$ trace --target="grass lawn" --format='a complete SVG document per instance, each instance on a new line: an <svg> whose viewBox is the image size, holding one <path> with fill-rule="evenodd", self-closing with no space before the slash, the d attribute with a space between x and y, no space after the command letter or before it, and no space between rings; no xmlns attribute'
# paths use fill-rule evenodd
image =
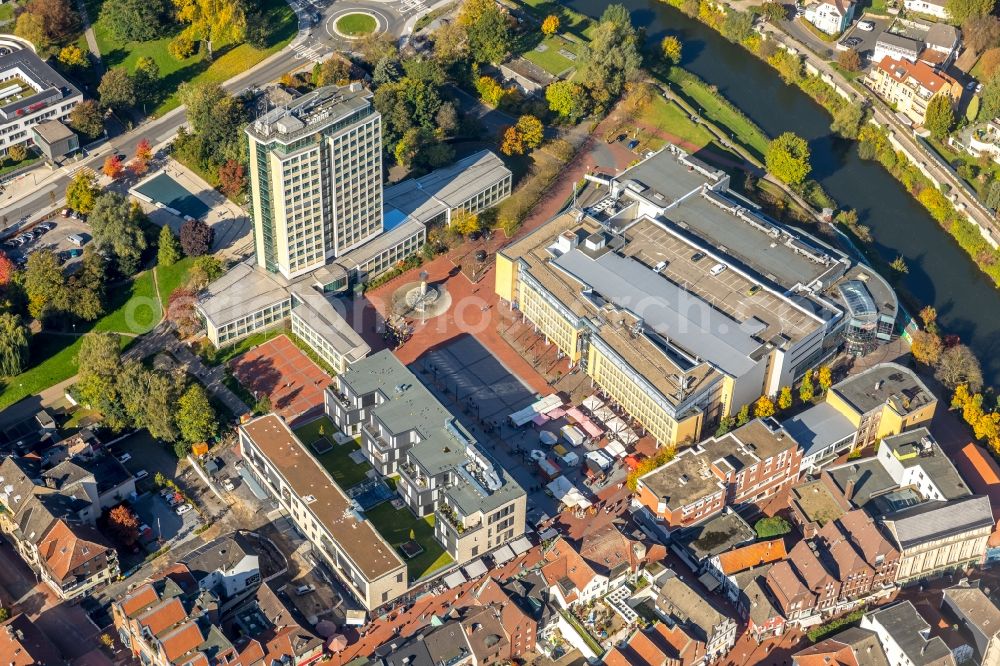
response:
<svg viewBox="0 0 1000 666"><path fill-rule="evenodd" d="M451 563L452 559L436 540L433 535L434 519L433 515L425 518L417 518L406 508L395 510L389 502L385 502L364 513L389 544L396 548L410 540L410 532L414 532L414 538L424 549L422 553L409 560L404 559L407 565L410 581L415 581Z"/></svg>
<svg viewBox="0 0 1000 666"><path fill-rule="evenodd" d="M87 0L88 12L94 21L95 36L107 67L123 66L132 72L138 59L144 56L151 57L158 65L160 72L160 96L155 108L145 109L152 115L159 115L179 105L177 90L179 84L186 81L220 83L246 71L268 56L284 47L296 35L298 18L284 0L261 0L260 6L265 15L263 21L271 29L267 48L258 49L246 44L234 46L216 45L214 61L207 61L204 50L183 61L179 61L169 54L167 47L176 32L148 42L118 42L104 22L99 19L102 0Z"/></svg>
<svg viewBox="0 0 1000 666"><path fill-rule="evenodd" d="M40 160L41 158L36 152L29 151L28 155L24 160L18 161L14 161L5 156L0 161L0 176L21 168L26 167ZM0 7L6 6L8 5L0 5Z"/></svg>
<svg viewBox="0 0 1000 666"><path fill-rule="evenodd" d="M377 22L373 17L366 14L358 13L349 13L338 19L335 26L340 33L351 36L358 36L368 34L374 31L377 26Z"/></svg>
<svg viewBox="0 0 1000 666"><path fill-rule="evenodd" d="M691 121L684 112L675 104L667 101L662 96L656 95L640 117L643 123L695 145L700 148L705 146L712 142L713 137L705 128Z"/></svg>
<svg viewBox="0 0 1000 666"><path fill-rule="evenodd" d="M186 257L170 266L156 266L155 269L161 304L164 310L166 309L170 293L181 286L186 282L189 271L194 261L192 257Z"/></svg>
<svg viewBox="0 0 1000 666"><path fill-rule="evenodd" d="M701 113L705 119L735 135L735 141L753 152L759 159L764 160L769 142L768 137L745 116L715 93L707 84L695 77L688 75L677 67L671 68L668 78L673 86L675 92L679 91L686 100L697 108L702 109Z"/></svg>
<svg viewBox="0 0 1000 666"><path fill-rule="evenodd" d="M551 14L559 17L561 30L568 30L589 41L597 23L584 14L577 12L551 0L520 0L521 4L541 21Z"/></svg>
<svg viewBox="0 0 1000 666"><path fill-rule="evenodd" d="M330 440L334 448L329 452L316 457L326 469L341 488L345 490L367 479L367 472L372 468L368 462L357 464L349 457L352 452L360 450L360 446L354 441L339 445ZM311 440L316 441L318 433ZM319 423L315 422L315 426L318 430Z"/></svg>
<svg viewBox="0 0 1000 666"><path fill-rule="evenodd" d="M538 51L537 47L527 50L521 54L524 58L537 65L553 76L557 76L566 71L576 66L576 62L559 53L560 48L573 53L578 53L577 46L573 43L556 34L545 38L540 45L547 47L544 51Z"/></svg>
<svg viewBox="0 0 1000 666"><path fill-rule="evenodd" d="M92 330L103 331L112 331L137 335L148 332L158 323L162 315L161 304L155 289L152 271L146 271L136 276L128 287L113 287L111 290L113 301L109 306L112 311L96 322Z"/></svg>
<svg viewBox="0 0 1000 666"><path fill-rule="evenodd" d="M338 430L328 417L324 416L299 428L294 431L296 435L304 444L309 445L316 441L322 436L330 436ZM319 432L322 427L323 433Z"/></svg>
<svg viewBox="0 0 1000 666"><path fill-rule="evenodd" d="M14 6L13 2L6 2L0 6L0 22L4 21L8 21L13 19L14 10Z"/></svg>

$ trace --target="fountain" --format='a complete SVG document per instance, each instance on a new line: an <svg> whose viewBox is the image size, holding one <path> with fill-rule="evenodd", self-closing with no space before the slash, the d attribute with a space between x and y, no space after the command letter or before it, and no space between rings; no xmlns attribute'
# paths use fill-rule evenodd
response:
<svg viewBox="0 0 1000 666"><path fill-rule="evenodd" d="M393 311L397 314L403 316L418 316L424 319L438 316L446 311L452 302L444 287L428 284L428 274L425 270L419 274L419 282L406 284L401 287L392 296Z"/></svg>

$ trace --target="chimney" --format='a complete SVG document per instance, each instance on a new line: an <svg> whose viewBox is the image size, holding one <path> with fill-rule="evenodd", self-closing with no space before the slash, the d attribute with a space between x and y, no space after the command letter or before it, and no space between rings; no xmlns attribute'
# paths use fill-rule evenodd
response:
<svg viewBox="0 0 1000 666"><path fill-rule="evenodd" d="M852 501L855 493L856 482L854 478L850 478L847 482L845 486L844 493L845 497L848 501Z"/></svg>

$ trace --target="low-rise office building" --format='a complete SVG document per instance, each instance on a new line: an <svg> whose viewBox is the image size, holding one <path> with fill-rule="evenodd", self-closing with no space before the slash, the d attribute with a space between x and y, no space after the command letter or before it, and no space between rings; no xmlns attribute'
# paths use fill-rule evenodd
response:
<svg viewBox="0 0 1000 666"><path fill-rule="evenodd" d="M746 505L763 503L798 480L802 452L796 441L772 418L754 420L721 437L714 437L679 452L671 461L639 478L637 484L638 500L671 528L683 527L700 522L719 513L728 505L738 509Z"/></svg>
<svg viewBox="0 0 1000 666"><path fill-rule="evenodd" d="M605 179L578 201L580 209L565 213L497 252L496 293L563 354L571 367L579 366L594 382L599 392L619 405L662 445L699 441L705 423L715 423L765 394L774 394L843 346L862 354L893 335L897 306L892 290L877 275L817 239L769 220L754 204L729 190L729 176L670 146L615 178Z"/></svg>
<svg viewBox="0 0 1000 666"><path fill-rule="evenodd" d="M48 121L68 121L71 110L84 99L82 93L27 47L0 57L0 152L5 154L11 146L34 143L35 126Z"/></svg>
<svg viewBox="0 0 1000 666"><path fill-rule="evenodd" d="M336 378L336 386L327 389L325 400L326 413L336 425L346 433L361 436L362 449L372 466L382 475L399 474L397 492L417 516L436 515L435 536L457 562L463 563L515 539L525 531L526 493L503 468L498 465L473 436L390 351L385 350L352 365L350 369Z"/></svg>
<svg viewBox="0 0 1000 666"><path fill-rule="evenodd" d="M832 386L822 402L783 422L783 426L800 444L804 451L802 467L807 470L815 470L831 462L845 452L870 446L877 441L930 423L937 405L937 399L913 371L895 363L881 363L860 373L851 376Z"/></svg>
<svg viewBox="0 0 1000 666"><path fill-rule="evenodd" d="M400 557L351 501L326 470L279 417L270 413L240 426L239 435L241 453L246 464L245 468L263 488L270 492L292 519L298 529L312 544L316 553L326 561L351 593L369 610L390 602L405 593L409 587L406 566Z"/></svg>

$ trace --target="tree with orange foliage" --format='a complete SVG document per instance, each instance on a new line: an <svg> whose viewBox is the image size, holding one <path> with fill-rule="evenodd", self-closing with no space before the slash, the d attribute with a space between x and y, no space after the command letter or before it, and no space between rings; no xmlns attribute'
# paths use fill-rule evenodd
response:
<svg viewBox="0 0 1000 666"><path fill-rule="evenodd" d="M6 254L0 253L0 286L8 285L14 276L15 266Z"/></svg>
<svg viewBox="0 0 1000 666"><path fill-rule="evenodd" d="M128 507L123 504L119 504L111 509L107 515L107 521L108 529L112 532L116 539L126 546L130 546L136 542L139 536L139 523L138 519L135 515Z"/></svg>
<svg viewBox="0 0 1000 666"><path fill-rule="evenodd" d="M500 151L504 154L509 156L514 155L520 155L524 154L525 150L524 144L521 135L513 125L504 130L500 147Z"/></svg>
<svg viewBox="0 0 1000 666"><path fill-rule="evenodd" d="M106 158L102 170L103 174L113 180L118 180L123 174L124 170L124 166L121 159L116 155L111 155Z"/></svg>
<svg viewBox="0 0 1000 666"><path fill-rule="evenodd" d="M555 15L548 15L543 21L541 25L541 31L544 35L549 36L558 32L560 25L560 19Z"/></svg>

